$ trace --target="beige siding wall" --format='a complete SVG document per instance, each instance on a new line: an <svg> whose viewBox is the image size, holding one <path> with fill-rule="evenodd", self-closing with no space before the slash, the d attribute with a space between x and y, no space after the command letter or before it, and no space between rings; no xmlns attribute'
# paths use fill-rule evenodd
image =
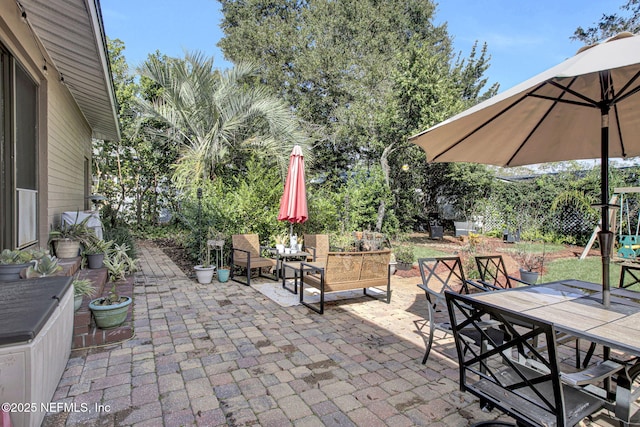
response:
<svg viewBox="0 0 640 427"><path fill-rule="evenodd" d="M84 160L91 157L91 130L66 87L61 84L50 84L48 100L48 140L49 144L48 157L48 215L49 223L60 220L59 214L65 211L84 210L85 203L84 170Z"/></svg>
<svg viewBox="0 0 640 427"><path fill-rule="evenodd" d="M60 220L60 214L65 211L83 210L85 205L84 182L84 160L91 157L91 130L66 86L60 82L59 74L43 47L38 45L28 25L20 19L20 13L14 0L0 0L0 41L30 74L39 87L39 203L38 216L39 228L38 232L41 245L46 245L50 225ZM42 68L46 59L48 71L45 75Z"/></svg>

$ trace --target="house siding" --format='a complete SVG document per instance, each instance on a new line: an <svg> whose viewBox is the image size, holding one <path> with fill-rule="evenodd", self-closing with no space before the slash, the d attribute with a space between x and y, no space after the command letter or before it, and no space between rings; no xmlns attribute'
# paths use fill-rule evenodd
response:
<svg viewBox="0 0 640 427"><path fill-rule="evenodd" d="M0 42L5 46L39 86L38 101L39 110L38 149L38 183L39 187L38 204L38 237L41 246L46 246L51 225L60 221L61 212L68 211L83 210L85 205L85 187L84 164L85 158L91 160L91 128L68 89L60 80L60 76L46 50L37 42L28 25L20 19L20 13L14 0L0 0ZM43 73L44 60L47 65L47 73Z"/></svg>
<svg viewBox="0 0 640 427"><path fill-rule="evenodd" d="M65 86L61 84L52 84L49 91L48 113L48 140L49 144L48 157L48 220L50 224L60 220L60 214L65 211L84 210L85 202L85 189L84 162L85 158L91 159L91 130Z"/></svg>

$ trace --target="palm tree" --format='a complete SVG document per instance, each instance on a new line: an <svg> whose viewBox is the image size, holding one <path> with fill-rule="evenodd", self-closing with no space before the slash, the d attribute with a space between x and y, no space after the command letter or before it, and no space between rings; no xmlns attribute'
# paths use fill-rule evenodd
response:
<svg viewBox="0 0 640 427"><path fill-rule="evenodd" d="M142 66L139 73L153 80L159 87L157 98L151 101L139 101L144 118L152 117L164 123L167 127L162 132L183 146L182 156L176 168L174 178L179 188L196 185L203 180L214 179L217 165L230 160L231 153L249 149L277 160L285 171L289 154L296 143L308 154L310 141L302 131L290 108L268 92L266 87L255 82L257 68L251 64L241 63L230 69L220 72L213 68L213 58L205 58L201 53L186 53L184 59L162 59L152 55Z"/></svg>

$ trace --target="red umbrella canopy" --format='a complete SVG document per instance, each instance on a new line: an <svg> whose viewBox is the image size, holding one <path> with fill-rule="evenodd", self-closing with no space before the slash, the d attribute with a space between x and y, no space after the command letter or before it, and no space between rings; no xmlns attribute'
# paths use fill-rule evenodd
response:
<svg viewBox="0 0 640 427"><path fill-rule="evenodd" d="M287 177L285 183L284 192L281 198L278 220L286 220L292 223L302 223L307 220L308 216L305 181L304 158L301 148L297 145L294 147L290 156L290 162Z"/></svg>

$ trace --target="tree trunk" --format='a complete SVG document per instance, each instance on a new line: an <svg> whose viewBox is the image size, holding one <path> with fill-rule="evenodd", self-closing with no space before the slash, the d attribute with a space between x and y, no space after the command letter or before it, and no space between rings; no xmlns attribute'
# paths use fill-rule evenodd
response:
<svg viewBox="0 0 640 427"><path fill-rule="evenodd" d="M388 162L388 158L393 151L395 151L394 147L395 143L392 143L384 149L380 159L381 166L384 176L386 184L390 187L390 167Z"/></svg>
<svg viewBox="0 0 640 427"><path fill-rule="evenodd" d="M392 143L384 149L380 159L381 166L387 187L390 188L390 168L388 160L389 155L394 151L394 147L395 143ZM375 232L381 232L381 230L386 210L386 204L383 198L380 202L377 215L377 218Z"/></svg>
<svg viewBox="0 0 640 427"><path fill-rule="evenodd" d="M384 217L386 209L386 205L384 200L381 200L380 204L378 209L376 226L375 231L377 232L381 232L382 224Z"/></svg>

